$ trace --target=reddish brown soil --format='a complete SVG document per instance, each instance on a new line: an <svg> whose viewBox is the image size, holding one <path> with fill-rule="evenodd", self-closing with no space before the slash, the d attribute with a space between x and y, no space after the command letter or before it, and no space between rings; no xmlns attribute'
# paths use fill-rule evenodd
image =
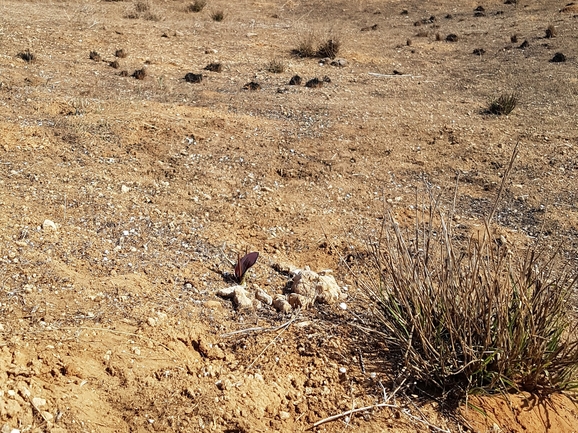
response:
<svg viewBox="0 0 578 433"><path fill-rule="evenodd" d="M378 227L386 205L403 220L411 218L416 189L427 179L449 198L459 173L457 208L460 228L473 231L489 210L514 144L520 142L520 154L496 215L497 230L516 242L525 242L539 232L562 244L567 259L575 260L577 251L578 89L578 19L572 6L544 0L507 5L500 1L484 1L485 16L474 17L477 2L365 1L210 1L201 13L186 12L189 1L150 1L151 9L137 13L137 2L84 0L36 1L5 0L0 3L0 338L0 418L2 431L63 432L219 431L226 432L303 431L325 417L381 402L397 385L384 345L364 330L370 323L351 268L363 269L366 240ZM578 431L575 405L561 395L544 400L486 398L475 401L488 415L463 410L465 418L439 410L438 403L407 390L390 401L403 408L370 410L323 425L318 431L402 432L430 430L426 424L457 431ZM271 267L280 261L315 270L332 269L338 283L348 289L347 310L325 306L299 313L289 327L275 328L291 320L268 307L240 312L214 292L231 284L229 260L248 249L262 253L248 280L272 294L282 292L288 278ZM311 30L320 38L338 37L345 68L319 64L318 59L294 57L292 51ZM508 117L485 114L490 99L506 92L518 92L520 103ZM293 75L308 79L330 77L319 89L287 85ZM274 58L284 63L284 73L271 73L266 69ZM188 72L204 74L201 83L184 82ZM223 22L213 22L211 12L222 8L226 14ZM211 62L223 63L221 73L202 70ZM17 56L28 48L37 58L30 63ZM548 62L557 51L567 55L564 63ZM550 23L557 28L556 38L543 38ZM251 80L260 84L261 90L242 90ZM142 80L130 76L144 67L146 74ZM100 53L100 63L89 59L91 50ZM55 222L56 229L41 226L46 219ZM457 42L446 42L447 34L457 34ZM123 48L129 56L114 57ZM516 48L527 39L527 49Z"/></svg>

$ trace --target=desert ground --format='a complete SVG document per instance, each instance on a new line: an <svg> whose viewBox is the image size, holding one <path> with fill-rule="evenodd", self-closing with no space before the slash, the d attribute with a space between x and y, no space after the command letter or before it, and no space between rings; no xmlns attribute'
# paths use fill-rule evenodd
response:
<svg viewBox="0 0 578 433"><path fill-rule="evenodd" d="M563 394L472 397L474 404L451 409L435 397L400 381L374 324L358 278L372 272L368 246L388 210L403 224L410 224L427 185L451 203L455 194L455 224L464 234L475 231L490 210L516 142L520 150L497 209L493 229L500 238L521 246L538 237L562 246L563 258L575 267L578 256L578 6L561 1L516 1L318 0L241 1L208 0L203 11L190 11L190 1L0 0L0 432L287 432L291 431L360 432L565 432L578 431L578 413L572 399ZM270 296L283 295L290 283L289 268L306 268L335 278L340 293L338 302L281 310L252 298L259 288ZM216 292L234 285L232 262L250 250L261 254L248 273L246 289L252 305L245 308ZM306 40L339 42L339 51L331 61L296 55L295 50ZM517 106L508 116L487 112L491 100L503 94L517 96ZM314 427L319 420L363 407L368 408ZM301 85L288 85L295 74L303 78ZM205 70L210 63L221 63L220 71ZM318 77L318 88L303 85ZM203 75L198 79L184 80L188 73ZM565 61L551 61L561 52Z"/></svg>

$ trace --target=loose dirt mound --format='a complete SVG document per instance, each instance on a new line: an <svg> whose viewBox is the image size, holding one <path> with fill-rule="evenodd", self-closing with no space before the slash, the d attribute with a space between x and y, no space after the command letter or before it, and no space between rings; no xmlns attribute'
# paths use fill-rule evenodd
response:
<svg viewBox="0 0 578 433"><path fill-rule="evenodd" d="M216 2L210 6L225 11L225 20L214 23L208 11L188 13L189 1L149 2L78 0L50 2L4 0L0 5L0 286L0 416L2 431L100 432L145 431L303 431L325 417L384 402L394 406L362 411L318 427L325 431L425 431L428 424L453 431L467 428L468 421L440 410L439 404L408 386L394 394L401 382L391 367L396 361L373 332L354 272L368 267L367 239L378 230L385 205L391 207L402 222L411 222L416 206L415 190L424 180L438 186L449 201L459 173L456 221L458 233L472 233L491 205L513 145L520 140L521 155L496 216L500 235L521 245L540 232L562 245L568 258L576 257L577 206L575 180L578 158L576 53L578 20L545 0L526 5L484 4L485 16L474 17L475 4L407 2ZM214 293L232 284L230 261L246 251L260 251L260 259L250 272L248 290L262 289L271 295L284 293L290 278L275 263L283 262L315 271L333 270L346 306L319 306L285 315L268 306L240 311ZM565 398L559 396L533 406L512 398L513 412L499 400L479 400L489 419L472 418L473 430L536 431L578 429L574 408ZM338 38L340 66L291 53L310 33L323 39ZM489 99L517 90L521 101L509 117L486 115ZM286 84L297 74L304 84L315 77L331 77L319 88ZM283 73L269 73L271 59L283 60ZM509 41L513 33L530 43L520 50ZM544 30L555 22L557 38L543 40ZM203 81L190 85L182 77L203 72ZM565 63L549 63L555 52L568 53ZM247 82L258 82L260 91L242 91ZM416 38L418 20L429 36ZM459 36L455 43L444 42L449 33ZM220 64L219 71L204 70L207 64ZM101 61L90 60L90 52L98 53ZM130 73L146 70L137 81Z"/></svg>

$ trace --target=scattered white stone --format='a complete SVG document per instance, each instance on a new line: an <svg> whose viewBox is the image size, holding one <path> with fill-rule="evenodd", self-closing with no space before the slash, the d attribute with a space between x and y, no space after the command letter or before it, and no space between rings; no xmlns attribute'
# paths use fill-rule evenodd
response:
<svg viewBox="0 0 578 433"><path fill-rule="evenodd" d="M149 317L147 320L148 325L152 327L156 326L157 322L157 320L155 318Z"/></svg>
<svg viewBox="0 0 578 433"><path fill-rule="evenodd" d="M228 298L233 296L235 289L236 286L230 286L232 287L228 287L220 289L216 292L217 296Z"/></svg>
<svg viewBox="0 0 578 433"><path fill-rule="evenodd" d="M125 185L122 185L121 188L121 192L124 193L128 193L131 189L131 188Z"/></svg>
<svg viewBox="0 0 578 433"><path fill-rule="evenodd" d="M47 411L44 411L40 413L46 422L52 422L54 418L54 417L51 413Z"/></svg>
<svg viewBox="0 0 578 433"><path fill-rule="evenodd" d="M343 302L339 304L339 308L343 310L347 310L347 304Z"/></svg>
<svg viewBox="0 0 578 433"><path fill-rule="evenodd" d="M296 274L293 280L292 289L293 293L299 294L307 298L307 305L310 306L317 302L329 304L333 304L339 301L342 296L342 293L340 288L332 275L321 275L309 270L302 270Z"/></svg>
<svg viewBox="0 0 578 433"><path fill-rule="evenodd" d="M135 346L131 348L132 353L138 356L142 355L141 354L141 351L139 347Z"/></svg>
<svg viewBox="0 0 578 433"><path fill-rule="evenodd" d="M259 288L258 290L257 288L255 295L256 299L268 305L272 305L273 301L273 298L263 290Z"/></svg>
<svg viewBox="0 0 578 433"><path fill-rule="evenodd" d="M237 286L234 291L233 300L234 303L237 308L247 308L252 307L253 303L249 297L247 292L243 286Z"/></svg>
<svg viewBox="0 0 578 433"><path fill-rule="evenodd" d="M279 416L281 420L285 420L289 418L290 418L290 413L285 411L280 411L279 414Z"/></svg>
<svg viewBox="0 0 578 433"><path fill-rule="evenodd" d="M40 408L46 405L46 400L42 398L38 397L34 397L32 400L32 403L35 408Z"/></svg>
<svg viewBox="0 0 578 433"><path fill-rule="evenodd" d="M51 229L53 230L57 230L57 226L56 223L51 220L47 219L42 223L42 229L45 230Z"/></svg>
<svg viewBox="0 0 578 433"><path fill-rule="evenodd" d="M273 305L278 311L283 313L287 313L291 312L292 308L291 306L284 295L278 294L273 298Z"/></svg>
<svg viewBox="0 0 578 433"><path fill-rule="evenodd" d="M309 298L300 294L294 293L290 293L287 297L287 299L290 305L295 309L299 308L304 309L306 309L310 307L313 303L313 302L312 298Z"/></svg>
<svg viewBox="0 0 578 433"><path fill-rule="evenodd" d="M339 373L344 374L348 371L347 370L345 367L340 367L339 369Z"/></svg>

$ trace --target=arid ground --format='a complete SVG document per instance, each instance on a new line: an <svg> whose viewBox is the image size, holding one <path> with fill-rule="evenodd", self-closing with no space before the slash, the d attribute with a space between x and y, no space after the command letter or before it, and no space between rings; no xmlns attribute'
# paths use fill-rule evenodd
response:
<svg viewBox="0 0 578 433"><path fill-rule="evenodd" d="M451 411L437 399L400 382L383 343L375 332L357 276L372 269L367 246L389 208L402 224L410 223L427 184L451 202L457 186L455 224L465 233L476 230L490 210L515 143L521 150L496 211L493 230L510 243L524 245L539 235L548 243L563 245L563 258L575 267L578 249L578 6L561 1L479 1L209 0L201 12L189 12L190 1L0 0L0 432L141 432L156 431L277 432L304 431L326 417L386 402L391 406L364 410L314 428L318 431L400 432L435 431L517 432L578 431L578 411L567 395L476 397L475 404ZM237 309L230 300L215 296L218 290L233 285L231 261L247 251L259 251L259 260L249 272L247 290L251 296L258 287L271 295L282 294L289 279L285 269L292 266L333 274L342 291L341 303L282 313L264 303ZM293 53L306 40L339 42L339 66ZM517 96L519 102L509 116L488 113L489 101L503 94ZM201 83L184 80L187 73L203 75ZM304 87L313 77L321 80L321 87ZM221 63L220 72L203 69L210 63ZM303 78L302 85L288 85L294 74ZM250 81L260 84L256 91L242 88ZM556 53L563 53L565 61L553 62ZM144 80L132 75L145 68ZM222 10L223 21L211 18Z"/></svg>

